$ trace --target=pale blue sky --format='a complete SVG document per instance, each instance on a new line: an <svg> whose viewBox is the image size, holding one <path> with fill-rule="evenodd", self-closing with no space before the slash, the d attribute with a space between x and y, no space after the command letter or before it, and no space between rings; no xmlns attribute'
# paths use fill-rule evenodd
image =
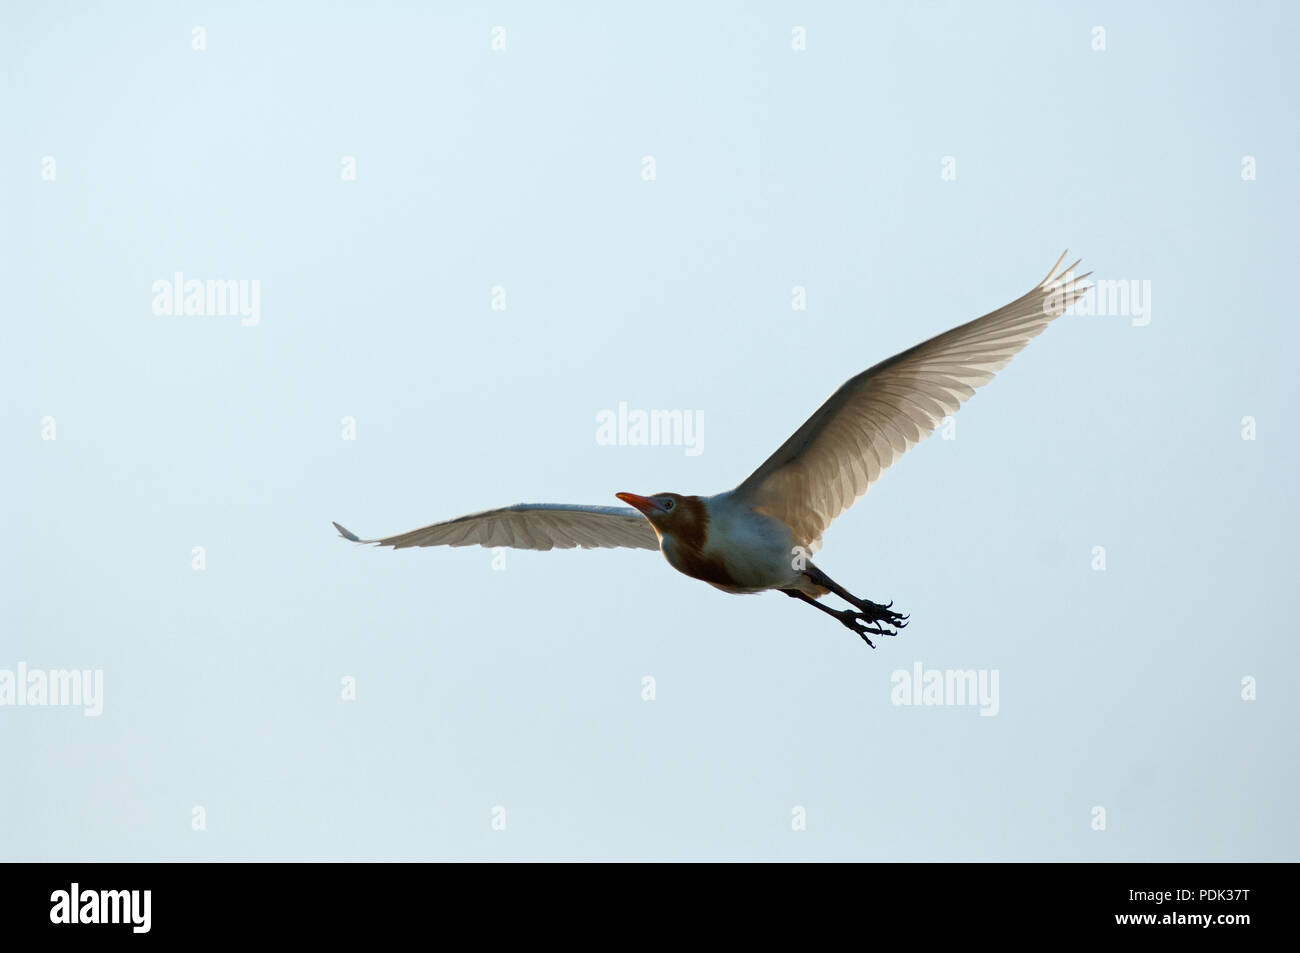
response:
<svg viewBox="0 0 1300 953"><path fill-rule="evenodd" d="M104 712L0 707L0 857L29 860L614 858L1231 860L1298 857L1296 596L1295 271L1300 17L1293 5L796 4L539 4L22 4L0 12L0 272L7 290L1 359L6 527L0 667L103 669ZM912 626L874 652L832 621L781 596L731 597L674 573L657 554L629 551L512 552L500 572L485 549L369 551L339 541L330 519L372 536L515 501L613 503L616 490L716 493L745 477L846 377L923 338L999 306L1028 290L1067 245L1103 278L1151 282L1151 320L1072 315L1057 322L957 416L957 438L916 447L829 533L818 564L851 589L911 612ZM914 666L999 671L1000 712L893 706L890 675ZM155 316L150 286L177 273L260 281L262 318ZM704 449L597 446L596 413L619 405L701 411ZM791 311L792 286L807 288L807 311ZM356 677L357 701L340 701L342 677ZM791 51L793 26L807 28L807 51ZM1258 678L1258 700L1241 700L1244 676ZM340 178L342 157L356 156L357 181ZM207 570L191 570L192 546L206 547Z"/></svg>

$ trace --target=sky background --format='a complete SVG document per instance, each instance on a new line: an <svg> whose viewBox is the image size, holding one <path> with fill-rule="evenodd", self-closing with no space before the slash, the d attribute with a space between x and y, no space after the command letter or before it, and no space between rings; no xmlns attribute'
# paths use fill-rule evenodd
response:
<svg viewBox="0 0 1300 953"><path fill-rule="evenodd" d="M1293 4L1036 4L991 4L263 4L6 4L0 14L0 275L6 288L0 366L6 544L0 551L0 667L103 669L105 710L0 707L0 858L17 860L484 859L1240 860L1300 858L1296 575L1295 272L1300 14ZM649 551L508 552L503 570L484 549L376 550L341 542L329 521L375 537L515 501L616 504L615 491L716 493L740 482L845 379L893 353L1022 295L1067 247L1101 278L1151 282L1149 325L1122 315L1066 315L956 415L956 440L934 436L908 453L828 534L817 564L851 590L912 613L906 632L872 650L838 624L779 594L732 597L683 576ZM261 320L154 315L153 283L175 274L260 282ZM893 705L891 673L928 668L997 670L1000 711ZM598 445L596 416L619 405L700 412L704 449Z"/></svg>

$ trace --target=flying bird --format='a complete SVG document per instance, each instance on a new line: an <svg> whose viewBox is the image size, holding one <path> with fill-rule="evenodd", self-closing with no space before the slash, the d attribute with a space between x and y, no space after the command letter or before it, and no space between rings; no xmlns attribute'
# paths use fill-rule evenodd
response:
<svg viewBox="0 0 1300 953"><path fill-rule="evenodd" d="M832 521L850 507L908 449L931 433L1090 287L1072 273L1079 262L1062 269L1063 253L1044 281L1013 302L893 356L849 379L754 472L732 490L706 497L667 492L646 496L625 492L615 494L627 507L548 504L522 504L468 515L386 538L363 540L339 524L332 524L346 540L396 548L471 545L541 550L556 548L631 548L659 550L674 569L729 593L746 594L777 590L833 616L874 648L871 636L895 636L909 618L882 604L851 594L810 561ZM840 611L817 601L832 593L850 606Z"/></svg>

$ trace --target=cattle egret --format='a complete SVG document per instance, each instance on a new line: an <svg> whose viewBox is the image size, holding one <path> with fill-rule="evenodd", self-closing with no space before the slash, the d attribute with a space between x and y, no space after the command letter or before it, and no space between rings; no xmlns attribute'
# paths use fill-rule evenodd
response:
<svg viewBox="0 0 1300 953"><path fill-rule="evenodd" d="M447 545L530 549L619 547L660 550L673 569L729 593L746 594L775 589L833 616L874 648L870 636L895 636L909 618L879 603L851 595L807 558L819 550L824 532L908 449L929 434L1090 287L1072 273L1078 262L1060 270L1063 254L1043 282L1010 304L901 352L848 380L750 476L731 491L705 497L666 492L645 496L624 492L614 494L630 507L523 504L468 515L386 538L363 540L335 522L337 532L350 541L398 548ZM839 611L816 601L831 592L851 606Z"/></svg>

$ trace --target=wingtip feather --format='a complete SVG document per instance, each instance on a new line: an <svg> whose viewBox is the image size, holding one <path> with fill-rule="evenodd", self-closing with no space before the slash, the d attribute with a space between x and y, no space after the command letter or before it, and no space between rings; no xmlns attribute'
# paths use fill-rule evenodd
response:
<svg viewBox="0 0 1300 953"><path fill-rule="evenodd" d="M361 542L360 538L348 530L337 522L332 521L332 524L344 539L354 542Z"/></svg>
<svg viewBox="0 0 1300 953"><path fill-rule="evenodd" d="M1061 254L1046 276L1041 285L1045 287L1052 283L1054 278L1057 276L1058 270L1061 264L1065 259L1068 253L1068 247Z"/></svg>

